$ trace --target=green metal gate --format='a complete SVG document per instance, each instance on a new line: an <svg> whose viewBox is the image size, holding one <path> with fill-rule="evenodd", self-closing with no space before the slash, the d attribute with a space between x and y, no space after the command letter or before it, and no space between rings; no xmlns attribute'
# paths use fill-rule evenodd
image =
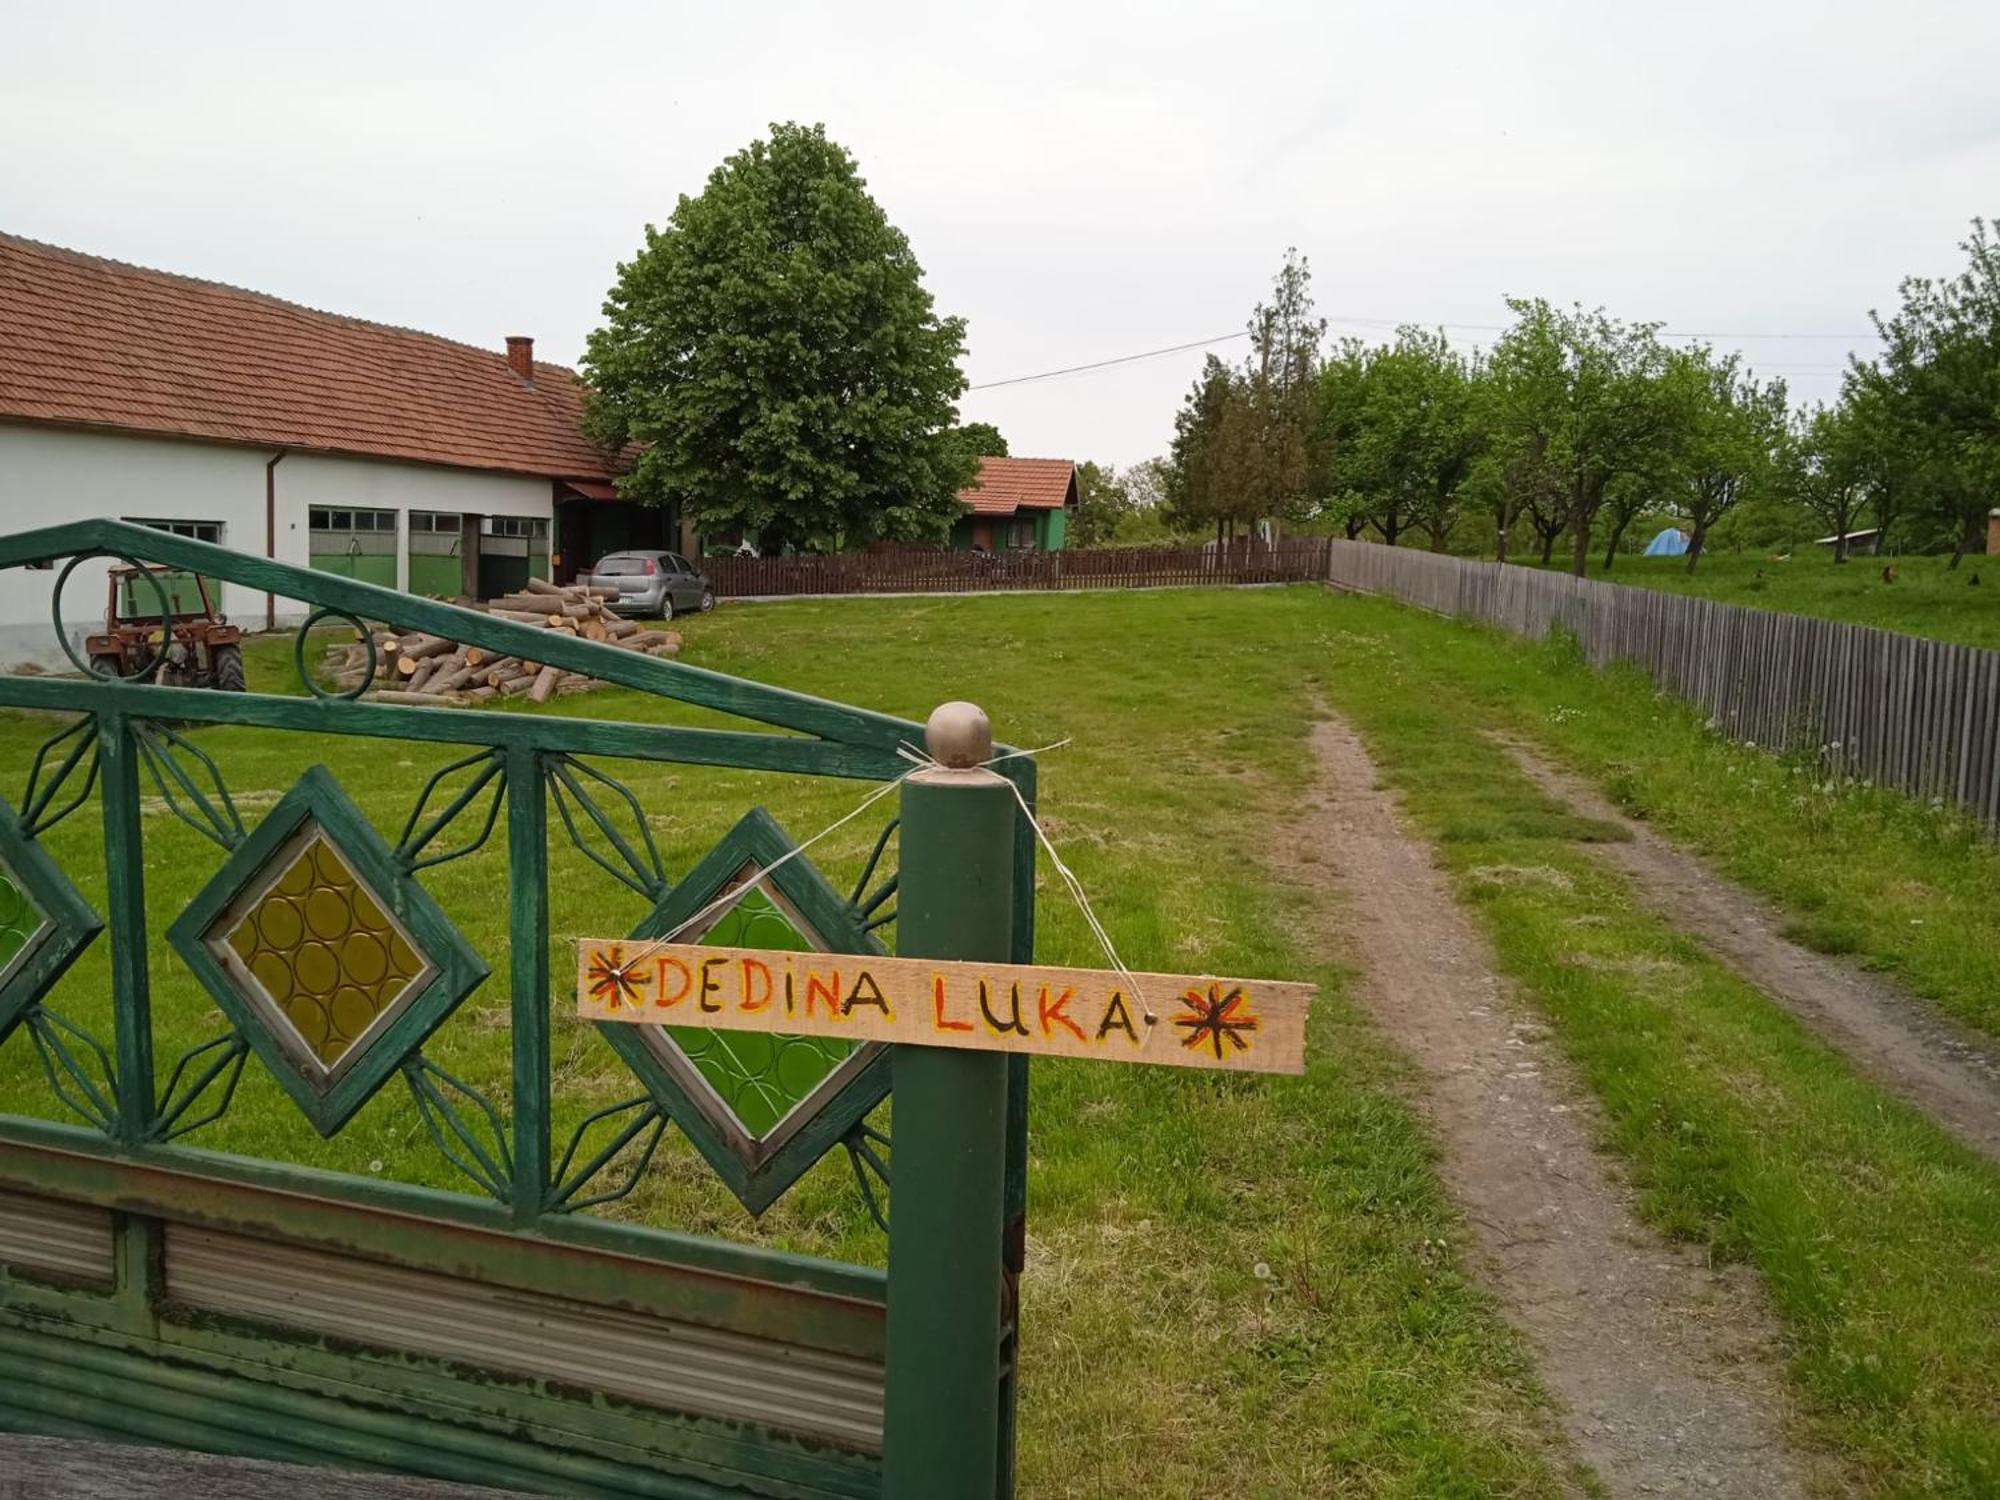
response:
<svg viewBox="0 0 2000 1500"><path fill-rule="evenodd" d="M1005 1165L997 1244L963 1237L984 1206L950 1201L951 1149L978 1148L966 1079L908 1048L909 1198L886 1273L603 1217L642 1177L673 1130L756 1213L830 1150L847 1152L866 1203L887 1232L891 1049L705 1054L701 1039L662 1028L604 1027L632 1078L633 1097L555 1131L551 1006L565 1004L569 954L550 952L550 839L570 838L599 874L652 904L641 934L672 932L702 911L715 940L876 952L900 884L890 864L995 875L1004 885L957 901L976 921L1011 911L979 957L1032 958L1033 834L1022 819L983 812L986 862L937 796L907 797L850 893L833 888L766 813L751 807L689 871L664 869L643 806L604 766L621 760L881 782L904 776L915 724L109 520L0 537L0 568L68 562L55 592L86 557L158 562L314 605L292 651L298 691L233 695L104 678L0 677L0 705L48 714L51 733L0 803L0 1049L30 1049L66 1120L0 1113L0 1430L155 1443L572 1495L866 1497L883 1493L886 1398L891 1496L1011 1492L1014 1280L1021 1268L1026 1060L952 1061L950 1068L998 1068L993 1153ZM751 721L752 729L716 729L367 703L329 695L307 669L308 632L325 624L426 630ZM432 1143L467 1185L454 1192L201 1147L198 1133L227 1116L246 1068L266 1069L321 1136L335 1137L381 1089L407 1089ZM399 835L387 838L312 754L321 735L455 747L458 756L413 794ZM493 838L507 850L505 952L481 954L426 889ZM512 1063L498 1088L452 1076L426 1052L482 983L501 993ZM227 745L230 725L294 732L298 756L288 789L256 806L234 794L210 749ZM173 1057L159 1050L153 976L184 964L214 1003L213 1035ZM92 908L43 839L94 799L101 815L105 911ZM101 934L109 950L108 1030L55 1008L51 991ZM148 865L148 825L172 816L204 835L207 862ZM948 899L903 895L905 942L951 942ZM935 1449L966 1407L987 1451L944 1483ZM892 1281L905 1328L928 1332L940 1352L887 1359ZM1035 766L1022 756L1000 767L1032 804ZM981 1296L976 1273L1005 1263L1004 1284ZM939 1281L938 1266L974 1269L971 1288Z"/></svg>

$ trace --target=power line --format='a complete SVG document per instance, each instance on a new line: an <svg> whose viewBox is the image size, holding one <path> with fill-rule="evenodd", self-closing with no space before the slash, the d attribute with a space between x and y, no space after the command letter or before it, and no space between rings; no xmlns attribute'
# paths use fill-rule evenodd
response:
<svg viewBox="0 0 2000 1500"><path fill-rule="evenodd" d="M968 391L986 389L1044 380L1179 353L1249 336L1247 329L1232 333L1188 342L1167 347L1039 373L980 383L967 387Z"/></svg>
<svg viewBox="0 0 2000 1500"><path fill-rule="evenodd" d="M1250 336L1247 329L1227 334L1043 372L968 385L968 392L1043 381L1176 354ZM1659 337L1671 339L1731 339L1747 341L1838 340L1850 342L1880 338L1876 331L1859 332L1680 332L1661 328ZM1334 325L1389 329L1413 326L1491 333L1505 332L1510 325L1504 325L1342 316L1328 316L1325 321ZM1800 370L1820 367L1791 366ZM1823 367L1833 371L1845 367Z"/></svg>

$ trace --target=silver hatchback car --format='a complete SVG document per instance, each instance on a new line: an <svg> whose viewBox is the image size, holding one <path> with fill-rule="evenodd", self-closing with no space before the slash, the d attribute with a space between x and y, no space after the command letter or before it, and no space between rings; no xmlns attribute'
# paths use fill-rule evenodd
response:
<svg viewBox="0 0 2000 1500"><path fill-rule="evenodd" d="M709 580L682 555L665 551L637 550L611 553L598 560L585 581L589 587L614 593L609 607L621 614L668 620L681 613L712 610L716 601Z"/></svg>

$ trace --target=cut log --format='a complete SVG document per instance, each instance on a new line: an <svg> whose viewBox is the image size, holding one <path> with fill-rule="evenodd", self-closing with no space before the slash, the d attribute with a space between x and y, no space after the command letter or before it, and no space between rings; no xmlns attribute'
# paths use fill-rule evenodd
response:
<svg viewBox="0 0 2000 1500"><path fill-rule="evenodd" d="M498 689L483 685L469 689L463 696L468 700L474 702L484 702L498 696Z"/></svg>
<svg viewBox="0 0 2000 1500"><path fill-rule="evenodd" d="M532 676L524 674L499 684L498 689L503 696L517 696L528 692L533 686L536 679Z"/></svg>
<svg viewBox="0 0 2000 1500"><path fill-rule="evenodd" d="M461 665L454 668L438 671L423 686L424 692L434 695L441 695L457 691L473 684L477 669L469 665Z"/></svg>
<svg viewBox="0 0 2000 1500"><path fill-rule="evenodd" d="M456 643L444 637L421 635L406 638L400 643L399 660L419 660L449 654L456 649Z"/></svg>
<svg viewBox="0 0 2000 1500"><path fill-rule="evenodd" d="M563 587L538 578L531 577L526 580L525 587L526 592L548 595L563 595L566 591Z"/></svg>
<svg viewBox="0 0 2000 1500"><path fill-rule="evenodd" d="M636 621L618 619L607 614L604 620L604 626L607 636L620 639L639 633L641 628Z"/></svg>
<svg viewBox="0 0 2000 1500"><path fill-rule="evenodd" d="M536 676L527 693L529 701L536 703L546 702L558 685L562 675L561 670L553 666L544 666Z"/></svg>
<svg viewBox="0 0 2000 1500"><path fill-rule="evenodd" d="M412 664L413 668L407 686L411 692L421 692L428 680L434 676L442 663L450 660L450 658L433 656Z"/></svg>
<svg viewBox="0 0 2000 1500"><path fill-rule="evenodd" d="M507 620L511 622L531 625L541 627L547 625L547 615L542 612L532 612L507 608L495 608L487 612L494 617Z"/></svg>
<svg viewBox="0 0 2000 1500"><path fill-rule="evenodd" d="M579 632L584 638L601 642L607 640L608 634L602 622L594 619L586 619L580 623Z"/></svg>

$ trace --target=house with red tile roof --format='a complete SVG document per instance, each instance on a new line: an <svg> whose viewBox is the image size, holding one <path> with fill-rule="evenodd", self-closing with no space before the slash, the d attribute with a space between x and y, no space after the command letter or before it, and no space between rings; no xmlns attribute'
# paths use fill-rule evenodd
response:
<svg viewBox="0 0 2000 1500"><path fill-rule="evenodd" d="M667 515L618 500L612 482L621 466L583 434L583 387L568 368L534 359L532 339L513 335L493 349L323 311L220 283L137 267L0 233L0 528L106 516L147 523L247 551L430 595L492 597L534 576L565 576L607 550L666 545ZM48 578L0 588L0 660L36 654L8 647L14 634L49 634ZM296 605L230 585L220 605L239 624L255 627L301 614ZM103 588L80 569L64 600L64 617L85 625L103 609Z"/></svg>
<svg viewBox="0 0 2000 1500"><path fill-rule="evenodd" d="M953 527L952 544L960 548L977 548L988 551L1023 550L1059 550L1064 546L1068 520L1078 500L1076 465L1070 460L989 456L981 458L979 474L972 485L958 493L966 512Z"/></svg>

